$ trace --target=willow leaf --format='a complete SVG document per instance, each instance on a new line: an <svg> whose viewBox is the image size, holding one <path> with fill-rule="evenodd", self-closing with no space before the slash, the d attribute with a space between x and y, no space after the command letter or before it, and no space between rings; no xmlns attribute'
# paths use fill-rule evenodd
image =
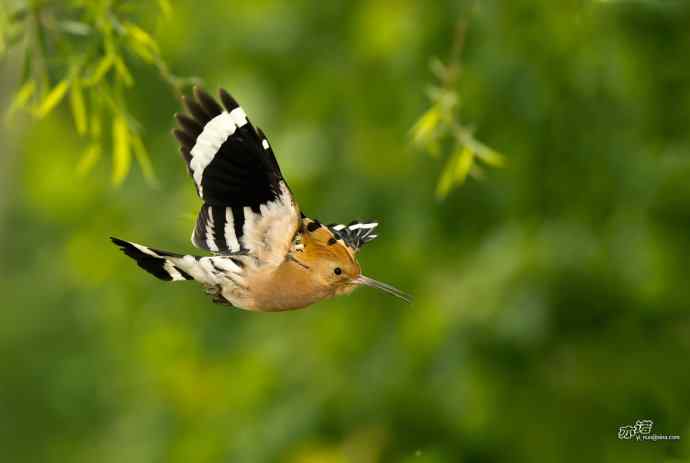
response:
<svg viewBox="0 0 690 463"><path fill-rule="evenodd" d="M126 65L123 60L120 56L115 56L113 59L115 68L118 74L126 86L130 87L134 84L134 80Z"/></svg>
<svg viewBox="0 0 690 463"><path fill-rule="evenodd" d="M144 144L139 136L134 135L131 137L132 147L138 163L142 170L145 180L152 186L158 186L158 181L148 152Z"/></svg>
<svg viewBox="0 0 690 463"><path fill-rule="evenodd" d="M81 135L85 134L87 130L87 118L86 107L82 90L81 81L79 77L75 76L72 80L70 95L70 104L77 132Z"/></svg>
<svg viewBox="0 0 690 463"><path fill-rule="evenodd" d="M89 78L87 79L85 83L90 86L98 83L104 77L114 64L113 55L108 53L107 55L103 56L96 65L93 72Z"/></svg>
<svg viewBox="0 0 690 463"><path fill-rule="evenodd" d="M458 157L455 153L449 157L444 167L440 178L437 185L436 192L436 196L439 200L445 198L452 187L454 182L455 167L458 161Z"/></svg>
<svg viewBox="0 0 690 463"><path fill-rule="evenodd" d="M462 185L465 181L474 163L474 154L468 147L463 147L458 157L458 160L455 166L454 179L454 183L458 185Z"/></svg>
<svg viewBox="0 0 690 463"><path fill-rule="evenodd" d="M70 85L69 79L64 79L56 85L44 98L37 108L35 115L39 119L44 117L58 105L65 95Z"/></svg>
<svg viewBox="0 0 690 463"><path fill-rule="evenodd" d="M485 148L477 152L477 157L481 159L485 163L490 166L499 168L505 166L505 157L496 151L489 148Z"/></svg>
<svg viewBox="0 0 690 463"><path fill-rule="evenodd" d="M441 120L441 112L438 106L434 105L422 115L414 125L411 130L413 141L417 146L423 147L429 143L434 137L434 132Z"/></svg>
<svg viewBox="0 0 690 463"><path fill-rule="evenodd" d="M8 118L12 116L16 111L25 107L30 99L33 95L36 89L36 82L32 79L25 82L20 88L15 95L9 107L7 114Z"/></svg>
<svg viewBox="0 0 690 463"><path fill-rule="evenodd" d="M113 184L117 186L121 184L129 173L131 162L131 156L129 132L125 118L117 114L113 120L112 134L113 144L113 167L112 180Z"/></svg>

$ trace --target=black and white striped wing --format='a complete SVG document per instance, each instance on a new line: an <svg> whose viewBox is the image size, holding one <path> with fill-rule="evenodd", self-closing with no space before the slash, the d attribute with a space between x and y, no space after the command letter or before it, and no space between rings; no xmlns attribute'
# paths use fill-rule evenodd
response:
<svg viewBox="0 0 690 463"><path fill-rule="evenodd" d="M226 91L220 90L220 104L202 90L194 89L194 99L184 99L188 114L176 114L178 126L174 133L181 146L181 153L195 184L199 197L204 201L191 239L195 246L218 254L247 253L258 258L259 262L268 264L281 262L288 251L292 239L300 224L300 212L283 177L270 145L264 134L250 123L244 111Z"/></svg>
<svg viewBox="0 0 690 463"><path fill-rule="evenodd" d="M375 239L378 235L374 233L375 229L379 225L378 222L370 221L353 221L347 225L339 224L332 224L328 226L337 238L343 240L347 246L351 248L356 252L365 244Z"/></svg>

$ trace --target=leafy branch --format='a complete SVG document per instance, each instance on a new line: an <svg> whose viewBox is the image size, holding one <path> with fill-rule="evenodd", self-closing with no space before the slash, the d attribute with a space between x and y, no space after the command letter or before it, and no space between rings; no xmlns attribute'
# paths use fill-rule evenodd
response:
<svg viewBox="0 0 690 463"><path fill-rule="evenodd" d="M106 149L112 149L112 181L115 186L121 184L130 172L132 157L138 163L147 181L152 184L157 183L148 152L140 136L140 126L128 110L124 95L126 90L136 83L127 63L136 60L155 67L163 80L169 83L174 93L179 96L184 86L194 83L195 79L184 79L172 74L162 58L158 44L152 36L137 23L135 6L132 2L113 0L74 0L70 2L44 0L6 1L0 4L0 60L4 59L10 48L20 48L23 55L20 85L13 98L7 113L8 119L20 111L27 112L36 119L42 119L64 102L69 105L77 133L86 140L86 147L77 164L77 172L81 175L87 174L99 160ZM164 17L172 13L168 0L158 0L157 5Z"/></svg>
<svg viewBox="0 0 690 463"><path fill-rule="evenodd" d="M447 64L436 58L432 59L431 70L437 80L427 91L432 104L416 122L411 130L412 139L415 146L436 158L441 156L442 146L450 144L451 148L447 158L436 188L436 196L440 199L445 198L452 188L462 185L469 175L480 179L483 175L483 165L494 167L501 167L505 165L505 157L475 138L471 127L463 124L459 118L460 98L458 83L462 68L460 59L465 40L467 25L466 21L460 21L457 26L450 57Z"/></svg>

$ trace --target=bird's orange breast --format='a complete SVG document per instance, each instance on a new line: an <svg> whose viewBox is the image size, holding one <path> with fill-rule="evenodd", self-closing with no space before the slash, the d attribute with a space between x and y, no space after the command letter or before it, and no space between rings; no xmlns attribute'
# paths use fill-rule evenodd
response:
<svg viewBox="0 0 690 463"><path fill-rule="evenodd" d="M282 311L303 308L316 302L333 296L334 292L329 288L318 283L310 272L297 263L286 259L278 268L271 271L258 272L249 279L248 283L250 295L247 305L249 309L260 311Z"/></svg>

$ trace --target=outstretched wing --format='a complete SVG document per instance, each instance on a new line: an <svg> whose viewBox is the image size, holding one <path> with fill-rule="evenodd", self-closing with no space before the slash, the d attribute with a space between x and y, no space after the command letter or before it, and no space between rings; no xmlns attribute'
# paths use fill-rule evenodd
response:
<svg viewBox="0 0 690 463"><path fill-rule="evenodd" d="M255 129L238 103L224 90L220 91L220 104L205 92L194 88L194 99L182 98L188 113L175 114L179 127L173 131L180 144L182 156L194 181L199 197L204 201L192 234L192 241L195 246L219 254L243 253L253 255L261 264L281 263L300 224L299 209L283 177L268 140L260 129Z"/></svg>
<svg viewBox="0 0 690 463"><path fill-rule="evenodd" d="M342 239L345 243L348 246L356 252L365 244L379 236L373 233L379 224L373 221L353 221L347 225L339 224L332 224L328 225L329 228L338 239Z"/></svg>

